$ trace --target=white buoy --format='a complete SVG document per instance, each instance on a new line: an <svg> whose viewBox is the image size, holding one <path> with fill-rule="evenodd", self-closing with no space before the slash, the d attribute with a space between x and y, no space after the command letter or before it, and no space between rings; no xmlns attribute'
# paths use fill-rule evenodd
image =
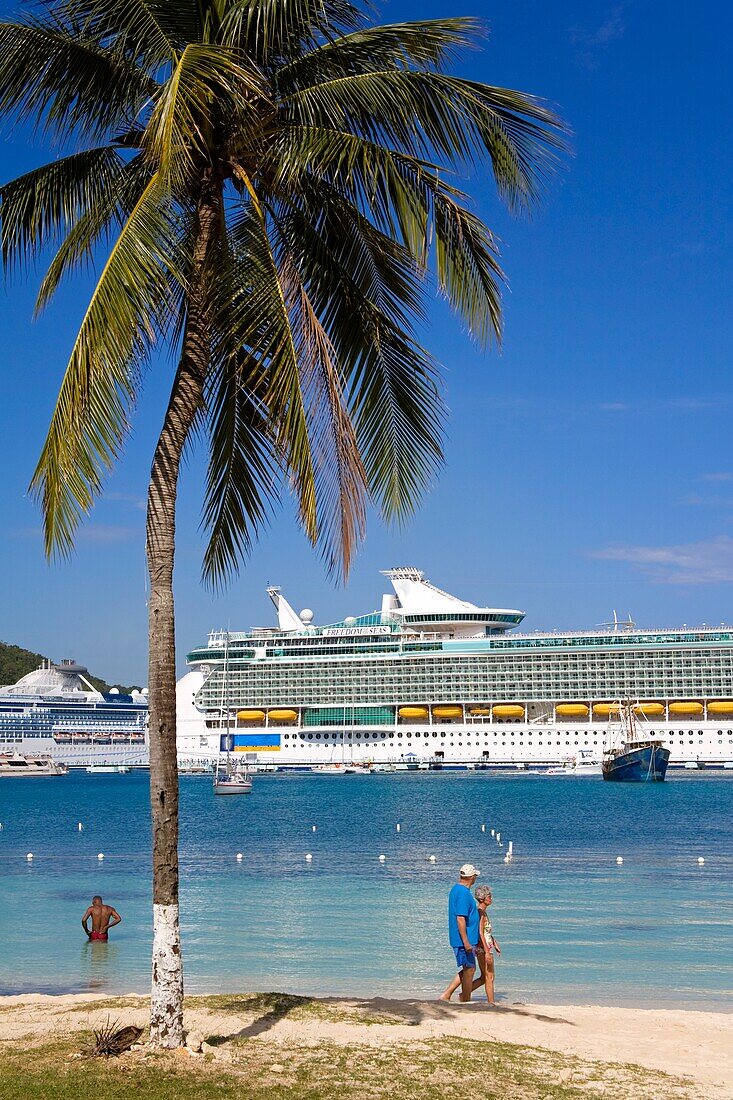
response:
<svg viewBox="0 0 733 1100"><path fill-rule="evenodd" d="M481 832L484 833L485 833L486 829L486 825L482 823L481 828Z"/></svg>
<svg viewBox="0 0 733 1100"><path fill-rule="evenodd" d="M617 856L616 859L616 863L620 865L621 863L622 865L624 861L622 856Z"/></svg>
<svg viewBox="0 0 733 1100"><path fill-rule="evenodd" d="M494 837L495 835L495 831L492 827L491 832L491 836Z"/></svg>
<svg viewBox="0 0 733 1100"><path fill-rule="evenodd" d="M496 839L497 843L500 843L501 841L501 835L498 831L496 834Z"/></svg>
<svg viewBox="0 0 733 1100"><path fill-rule="evenodd" d="M99 854L98 852L97 859L100 861L104 860L105 856L104 857L104 853L100 852Z"/></svg>
<svg viewBox="0 0 733 1100"><path fill-rule="evenodd" d="M33 853L29 852L28 854L27 852L26 858L28 862L32 862L34 857Z"/></svg>
<svg viewBox="0 0 733 1100"><path fill-rule="evenodd" d="M507 853L504 857L503 863L508 864L513 861L512 860L513 858L511 854L507 852Z"/></svg>
<svg viewBox="0 0 733 1100"><path fill-rule="evenodd" d="M704 865L705 861L704 857L700 856L696 859L699 865Z"/></svg>
<svg viewBox="0 0 733 1100"><path fill-rule="evenodd" d="M509 841L508 846L507 854L511 856L513 853L513 841Z"/></svg>
<svg viewBox="0 0 733 1100"><path fill-rule="evenodd" d="M399 832L400 832L401 827L399 823L397 823L396 827L396 831Z"/></svg>
<svg viewBox="0 0 733 1100"><path fill-rule="evenodd" d="M313 825L312 826L312 831L314 834L317 830L317 828L315 824Z"/></svg>
<svg viewBox="0 0 733 1100"><path fill-rule="evenodd" d="M79 832L83 831L83 824L80 822L78 822L77 828Z"/></svg>
<svg viewBox="0 0 733 1100"><path fill-rule="evenodd" d="M236 861L240 863L243 859L243 853L239 852L236 855Z"/></svg>
<svg viewBox="0 0 733 1100"><path fill-rule="evenodd" d="M312 854L311 853L307 853L305 857L306 862L311 862L313 858Z"/></svg>
<svg viewBox="0 0 733 1100"><path fill-rule="evenodd" d="M435 863L436 861L436 856L432 853L428 858L430 863Z"/></svg>
<svg viewBox="0 0 733 1100"><path fill-rule="evenodd" d="M378 858L380 863L382 863L386 861L386 857L384 854L380 854Z"/></svg>

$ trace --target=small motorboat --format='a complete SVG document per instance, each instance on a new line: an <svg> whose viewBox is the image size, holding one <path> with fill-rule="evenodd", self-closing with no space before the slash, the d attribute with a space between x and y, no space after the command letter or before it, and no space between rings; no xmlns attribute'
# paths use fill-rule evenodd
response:
<svg viewBox="0 0 733 1100"><path fill-rule="evenodd" d="M596 758L592 749L581 749L576 753L567 759L562 765L549 768L543 773L547 775L559 775L577 777L601 776L602 772L602 762Z"/></svg>
<svg viewBox="0 0 733 1100"><path fill-rule="evenodd" d="M55 761L48 755L21 754L14 751L14 753L0 753L0 777L42 777L68 775L69 769L65 764Z"/></svg>

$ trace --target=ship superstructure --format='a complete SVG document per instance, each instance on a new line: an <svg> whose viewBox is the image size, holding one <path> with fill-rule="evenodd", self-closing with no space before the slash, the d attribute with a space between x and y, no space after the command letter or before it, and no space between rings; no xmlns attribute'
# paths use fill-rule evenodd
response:
<svg viewBox="0 0 733 1100"><path fill-rule="evenodd" d="M78 767L100 764L139 766L148 765L147 719L148 703L144 691L126 695L114 690L104 694L98 691L87 678L87 669L70 659L56 664L47 661L12 685L0 688L0 752L11 752L49 755L54 761Z"/></svg>
<svg viewBox="0 0 733 1100"><path fill-rule="evenodd" d="M649 736L662 738L672 754L672 763L733 761L733 627L648 631L617 621L587 632L516 633L525 613L515 609L481 607L437 589L414 567L386 570L394 591L383 598L381 610L318 627L309 609L297 614L277 587L267 589L278 614L278 628L258 628L245 633L217 632L187 656L191 671L178 684L178 752L183 758L214 758L222 729L235 734L235 748L261 761L292 765L358 760L500 765L519 763L559 763L585 749L600 755L613 738L620 702L632 705Z"/></svg>

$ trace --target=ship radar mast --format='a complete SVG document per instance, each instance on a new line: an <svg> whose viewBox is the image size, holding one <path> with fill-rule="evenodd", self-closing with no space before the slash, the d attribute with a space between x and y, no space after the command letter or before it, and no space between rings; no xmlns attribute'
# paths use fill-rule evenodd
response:
<svg viewBox="0 0 733 1100"><path fill-rule="evenodd" d="M629 612L627 619L623 620L619 620L617 612L614 608L612 621L603 622L598 625L602 629L606 629L615 634L620 633L629 633L635 631L636 625Z"/></svg>

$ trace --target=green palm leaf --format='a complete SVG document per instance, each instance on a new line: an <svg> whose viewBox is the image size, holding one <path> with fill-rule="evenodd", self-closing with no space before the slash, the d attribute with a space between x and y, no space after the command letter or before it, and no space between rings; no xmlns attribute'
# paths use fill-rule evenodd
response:
<svg viewBox="0 0 733 1100"><path fill-rule="evenodd" d="M107 137L113 128L122 129L136 116L156 88L153 78L124 58L104 49L99 43L82 38L77 30L54 22L49 25L30 23L0 23L0 114L11 114L22 120L29 120L47 129L69 133L79 129L92 138Z"/></svg>
<svg viewBox="0 0 733 1100"><path fill-rule="evenodd" d="M17 264L24 265L39 251L50 244L57 244L89 210L104 200L108 191L115 188L126 166L115 148L105 147L84 151L40 167L0 187L0 237L4 269L9 272Z"/></svg>
<svg viewBox="0 0 733 1100"><path fill-rule="evenodd" d="M139 374L158 332L165 333L174 306L170 299L169 277L177 259L170 217L160 203L159 180L152 177L115 244L100 277L80 329L63 380L50 429L30 487L43 504L46 552L64 555L71 551L75 529L101 488L102 478L116 459L128 427L128 409L135 400Z"/></svg>
<svg viewBox="0 0 733 1100"><path fill-rule="evenodd" d="M389 67L408 69L415 65L425 69L439 70L454 60L458 52L473 45L483 29L478 19L460 18L418 21L391 25L362 27L350 33L320 44L317 48L281 67L276 73L277 87L280 95L337 77L342 77L365 71L379 71Z"/></svg>

